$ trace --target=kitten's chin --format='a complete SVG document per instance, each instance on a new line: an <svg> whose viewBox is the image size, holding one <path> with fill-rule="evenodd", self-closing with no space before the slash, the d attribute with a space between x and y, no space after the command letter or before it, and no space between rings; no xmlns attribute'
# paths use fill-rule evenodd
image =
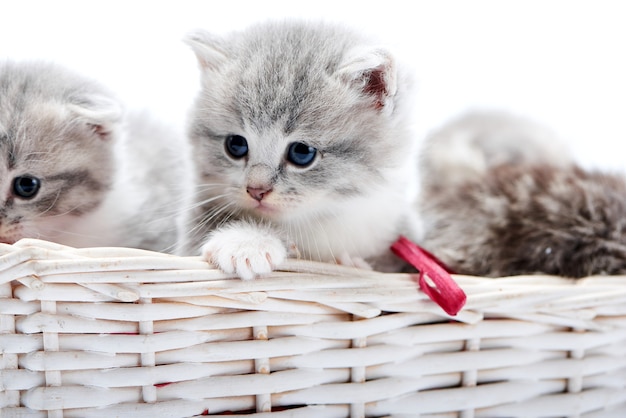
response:
<svg viewBox="0 0 626 418"><path fill-rule="evenodd" d="M296 208L288 207L265 202L255 202L254 204L243 207L243 212L250 216L259 220L274 222L283 222L291 218L293 214L298 212Z"/></svg>
<svg viewBox="0 0 626 418"><path fill-rule="evenodd" d="M250 196L245 196L240 199L237 205L239 209L247 213L252 216L257 217L265 218L266 217L270 218L274 217L279 216L282 211L280 207L273 202L266 199L258 201L249 197Z"/></svg>
<svg viewBox="0 0 626 418"><path fill-rule="evenodd" d="M264 200L259 202L255 201L254 202L246 201L239 207L242 211L255 218L268 221L279 222L291 222L300 220L302 218L308 218L310 215L309 207L305 205L289 203L282 201L281 202L267 201ZM320 211L317 209L316 213Z"/></svg>
<svg viewBox="0 0 626 418"><path fill-rule="evenodd" d="M273 219L282 218L282 211L274 206L260 202L258 204L249 210L251 213L260 218Z"/></svg>

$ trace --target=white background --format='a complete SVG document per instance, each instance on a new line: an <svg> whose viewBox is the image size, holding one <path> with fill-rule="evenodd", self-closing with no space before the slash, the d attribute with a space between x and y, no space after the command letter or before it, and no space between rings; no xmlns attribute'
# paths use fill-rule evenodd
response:
<svg viewBox="0 0 626 418"><path fill-rule="evenodd" d="M419 133L423 135L451 117L471 108L501 108L532 117L548 125L569 142L578 161L586 167L625 170L626 130L626 2L598 0L588 1L533 0L427 1L395 0L359 1L228 1L188 0L166 1L63 1L0 0L0 59L42 58L56 61L101 81L111 88L132 108L149 108L168 121L182 124L198 85L198 72L194 56L181 40L187 31L200 27L219 33L240 29L256 21L287 17L321 18L341 22L379 37L413 66L419 85L416 118Z"/></svg>

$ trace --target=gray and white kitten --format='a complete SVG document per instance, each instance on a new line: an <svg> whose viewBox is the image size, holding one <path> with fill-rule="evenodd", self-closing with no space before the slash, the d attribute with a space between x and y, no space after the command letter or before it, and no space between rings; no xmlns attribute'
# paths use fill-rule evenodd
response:
<svg viewBox="0 0 626 418"><path fill-rule="evenodd" d="M619 174L584 170L576 165L564 144L546 128L532 121L513 115L497 112L478 112L466 115L446 125L427 140L422 160L424 183L423 197L419 209L424 218L425 236L422 245L458 273L494 277L540 273L577 277L599 274L626 274L626 178Z"/></svg>
<svg viewBox="0 0 626 418"><path fill-rule="evenodd" d="M98 83L52 63L7 61L0 64L0 242L13 243L24 237L43 239L77 247L96 246L123 246L162 250L173 247L176 240L175 207L177 190L187 182L171 176L179 174L165 157L183 158L170 151L179 147L175 142L175 133L151 121L147 115L125 115L118 100Z"/></svg>
<svg viewBox="0 0 626 418"><path fill-rule="evenodd" d="M200 62L202 88L192 111L189 131L199 185L193 200L193 211L188 214L186 241L181 248L182 253L195 253L201 248L204 257L226 272L236 273L243 279L251 279L275 269L293 249L301 258L370 267L385 270L398 268L388 248L402 233L417 240L417 223L410 203L415 193L413 186L417 183L416 142L409 130L411 83L388 51L358 34L339 26L323 23L293 21L263 23L224 37L214 36L204 31L196 31L186 38Z"/></svg>

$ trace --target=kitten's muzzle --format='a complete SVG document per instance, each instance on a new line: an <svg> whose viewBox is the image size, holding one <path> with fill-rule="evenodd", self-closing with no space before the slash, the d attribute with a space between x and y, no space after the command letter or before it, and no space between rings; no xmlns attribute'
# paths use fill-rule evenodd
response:
<svg viewBox="0 0 626 418"><path fill-rule="evenodd" d="M269 166L265 164L253 164L250 168L247 174L247 184L246 191L252 198L260 202L273 190L273 177L275 174L274 170Z"/></svg>
<svg viewBox="0 0 626 418"><path fill-rule="evenodd" d="M247 193L254 199L260 202L263 198L273 190L271 187L247 187Z"/></svg>

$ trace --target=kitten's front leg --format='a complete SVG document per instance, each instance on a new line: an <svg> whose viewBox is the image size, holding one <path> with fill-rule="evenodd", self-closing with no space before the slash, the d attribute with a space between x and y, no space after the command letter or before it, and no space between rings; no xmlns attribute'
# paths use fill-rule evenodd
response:
<svg viewBox="0 0 626 418"><path fill-rule="evenodd" d="M287 248L283 241L276 232L269 227L247 222L234 222L211 233L202 248L202 256L208 261L228 274L236 273L242 280L251 280L261 275L268 274L284 261L287 256Z"/></svg>

